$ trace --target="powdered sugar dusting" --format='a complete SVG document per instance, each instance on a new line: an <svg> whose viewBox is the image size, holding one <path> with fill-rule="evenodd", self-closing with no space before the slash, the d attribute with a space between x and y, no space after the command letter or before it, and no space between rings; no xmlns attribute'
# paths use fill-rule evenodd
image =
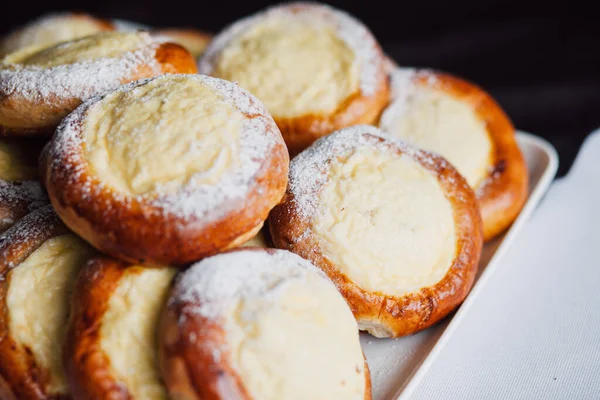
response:
<svg viewBox="0 0 600 400"><path fill-rule="evenodd" d="M331 161L367 146L384 150L392 147L398 148L403 155L416 160L425 165L433 165L437 163L446 163L442 159L428 152L415 148L402 140L391 136L371 125L356 125L335 132L318 140L311 146L294 158L290 164L289 190L293 196L296 213L304 220L311 218L317 214L319 205L319 193L322 187L327 183Z"/></svg>
<svg viewBox="0 0 600 400"><path fill-rule="evenodd" d="M396 67L389 72L390 80L391 96L392 100L396 100L400 97L406 97L408 93L413 92L415 84L415 80L417 76L417 70L413 68L404 68Z"/></svg>
<svg viewBox="0 0 600 400"><path fill-rule="evenodd" d="M45 15L28 23L24 26L11 33L0 41L0 53L5 54L18 50L31 45L36 45L40 43L57 42L73 39L78 36L88 35L108 29L95 19L86 15L78 14L67 12L53 13ZM74 22L81 24L86 21L85 29L73 27Z"/></svg>
<svg viewBox="0 0 600 400"><path fill-rule="evenodd" d="M229 306L240 300L248 300L257 299L276 302L283 288L291 282L305 279L311 274L316 274L326 279L325 274L308 261L293 253L283 250L243 250L220 254L203 260L195 264L178 277L168 304L183 302L192 313L208 319L216 319L222 316Z"/></svg>
<svg viewBox="0 0 600 400"><path fill-rule="evenodd" d="M240 134L239 165L225 172L217 184L197 184L194 175L178 191L167 193L155 193L131 196L111 191L114 201L128 204L134 202L152 205L162 213L188 219L201 219L208 222L222 217L247 196L255 181L255 177L260 171L272 148L277 144L283 145L283 140L274 122L262 104L253 96L233 83L220 79L198 75L164 75L159 77L141 80L121 87L117 91L128 92L155 80L160 85L169 85L170 80L180 77L192 79L216 92L224 101L231 104L246 116ZM83 104L65 119L57 129L50 151L53 162L52 171L62 169L67 174L66 178L74 182L84 179L84 183L81 189L84 195L99 197L99 193L104 190L102 182L92 182L88 165L82 150L83 142L82 122L90 108L98 104L104 96L98 96ZM189 152L200 147L191 145Z"/></svg>
<svg viewBox="0 0 600 400"><path fill-rule="evenodd" d="M391 96L392 101L383 112L380 119L379 126L383 129L387 129L394 124L395 120L407 112L411 101L415 94L417 86L415 83L417 76L417 70L412 68L394 68L389 74L390 78Z"/></svg>
<svg viewBox="0 0 600 400"><path fill-rule="evenodd" d="M11 208L22 204L26 204L29 211L32 211L45 205L48 204L48 198L41 184L36 181L11 182L0 180L0 204L4 207Z"/></svg>
<svg viewBox="0 0 600 400"><path fill-rule="evenodd" d="M390 73L390 81L392 102L383 112L379 122L380 128L385 130L394 125L395 121L406 114L409 109L409 105L417 100L414 99L422 95L424 90L435 86L437 82L435 74L425 69L418 70L413 68L404 68L396 67ZM426 87L417 83L425 78Z"/></svg>
<svg viewBox="0 0 600 400"><path fill-rule="evenodd" d="M11 64L4 62L0 65L0 95L13 98L30 103L36 103L55 102L57 97L61 99L68 99L75 98L83 101L91 97L117 88L125 81L129 80L141 65L149 66L155 75L161 73L161 67L155 58L156 49L159 43L146 32L139 32L140 44L136 50L124 53L118 57L102 58L47 68L31 65ZM60 46L70 45L66 43Z"/></svg>
<svg viewBox="0 0 600 400"><path fill-rule="evenodd" d="M366 26L348 13L335 9L327 5L308 2L297 2L272 7L238 21L226 28L214 38L200 58L198 64L200 73L210 75L217 64L221 52L227 45L253 26L271 18L293 17L313 25L320 23L335 27L339 36L354 53L359 64L361 93L365 96L370 96L376 93L379 86L380 76L384 68L382 55L376 40Z"/></svg>

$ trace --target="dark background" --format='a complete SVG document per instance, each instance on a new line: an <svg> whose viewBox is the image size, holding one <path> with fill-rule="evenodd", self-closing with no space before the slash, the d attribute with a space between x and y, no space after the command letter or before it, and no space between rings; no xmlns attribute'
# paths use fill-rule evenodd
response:
<svg viewBox="0 0 600 400"><path fill-rule="evenodd" d="M331 1L327 3L352 13L369 26L386 51L401 65L430 67L447 71L475 82L490 92L506 110L518 128L546 138L558 149L561 160L559 175L566 173L585 136L600 125L600 15L583 1L553 2L507 0L495 1L456 0L452 1L421 0L371 1ZM89 2L56 0L37 5L24 0L19 4L13 0L8 7L4 6L4 17L0 32L4 33L46 12L66 10L88 12L102 17L125 19L157 27L190 27L216 32L235 19L259 10L273 2L250 1L238 2L220 0L187 2L146 0L128 1L109 0Z"/></svg>

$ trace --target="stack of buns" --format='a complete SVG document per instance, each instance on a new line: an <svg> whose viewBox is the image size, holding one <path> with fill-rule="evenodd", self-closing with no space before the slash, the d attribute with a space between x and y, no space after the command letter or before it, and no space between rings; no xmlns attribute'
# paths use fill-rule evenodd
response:
<svg viewBox="0 0 600 400"><path fill-rule="evenodd" d="M473 84L440 72L399 67L387 57L367 27L347 13L316 3L289 3L264 10L232 24L214 36L183 29L128 30L92 16L66 13L42 17L0 41L0 277L0 399L371 399L370 373L359 342L359 330L378 337L400 337L426 329L445 317L465 299L474 281L483 244L503 232L516 217L527 197L527 171L510 120L489 95Z"/></svg>

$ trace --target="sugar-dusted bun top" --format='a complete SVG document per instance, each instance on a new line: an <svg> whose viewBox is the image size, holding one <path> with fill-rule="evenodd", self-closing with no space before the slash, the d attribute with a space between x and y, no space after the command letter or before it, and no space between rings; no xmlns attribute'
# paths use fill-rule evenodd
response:
<svg viewBox="0 0 600 400"><path fill-rule="evenodd" d="M130 90L117 91L90 107L83 128L85 148L93 173L102 181L120 192L130 195L145 194L151 192L173 192L192 179L195 185L216 185L227 171L241 168L240 151L244 123L247 116L229 99L225 99L221 93L205 81L181 76L157 79Z"/></svg>
<svg viewBox="0 0 600 400"><path fill-rule="evenodd" d="M313 236L323 255L332 262L333 266L365 290L399 297L437 283L444 277L452 265L456 252L456 235L452 203L447 197L435 167L448 165L442 158L417 150L371 126L355 126L341 130L321 139L294 159L290 166L290 190L293 200L292 206L297 217L309 223L308 234Z"/></svg>
<svg viewBox="0 0 600 400"><path fill-rule="evenodd" d="M293 3L273 7L235 23L216 36L200 59L199 68L201 72L236 82L260 98L275 118L290 118L308 115L320 115L334 113L349 97L361 94L368 97L378 91L383 68L381 52L375 39L365 26L350 15L327 6L310 3Z"/></svg>
<svg viewBox="0 0 600 400"><path fill-rule="evenodd" d="M359 341L357 326L351 311L333 284L311 263L292 253L282 250L249 249L230 252L208 258L194 265L177 279L170 302L184 303L184 312L204 318L207 322L199 326L220 325L224 336L223 344L214 348L214 360L229 364L251 397L258 399L364 399L366 389L365 364ZM216 346L209 340L203 343L196 341L197 346ZM200 330L195 338L211 336Z"/></svg>
<svg viewBox="0 0 600 400"><path fill-rule="evenodd" d="M30 47L7 55L0 61L0 95L4 95L12 102L0 108L0 123L7 127L36 127L56 124L81 101L116 88L122 84L140 76L144 77L162 74L162 67L156 57L160 42L145 32L133 33L107 32L63 43L41 50L36 47ZM10 104L25 104L17 108Z"/></svg>
<svg viewBox="0 0 600 400"><path fill-rule="evenodd" d="M100 32L113 29L111 24L105 22L84 14L68 13L59 13L46 15L36 20L13 32L0 41L0 55L14 52L31 46L35 46L39 48L49 47L58 43L96 34Z"/></svg>
<svg viewBox="0 0 600 400"><path fill-rule="evenodd" d="M72 178L77 179L85 169L86 179L98 181L97 190L108 187L114 192L114 196L147 201L165 212L183 217L219 218L228 211L228 203L245 198L255 187L257 178L265 175L271 149L278 144L283 147L283 141L275 123L257 99L231 82L200 75L173 75L162 76L129 84L103 97L94 99L83 105L70 115L57 130L51 151L60 159L86 166L74 172Z"/></svg>
<svg viewBox="0 0 600 400"><path fill-rule="evenodd" d="M65 65L88 62L106 58L116 58L131 52L142 49L155 43L148 34L141 33L105 32L98 34L78 39L42 49L35 47L30 47L7 55L2 61L6 64L13 64L43 68L50 68Z"/></svg>
<svg viewBox="0 0 600 400"><path fill-rule="evenodd" d="M440 154L456 167L459 172L464 176L472 187L477 187L489 174L491 168L493 147L486 123L477 113L476 107L446 88L445 84L432 72L401 68L395 68L391 74L394 100L382 115L380 127L391 135L408 141L420 148Z"/></svg>

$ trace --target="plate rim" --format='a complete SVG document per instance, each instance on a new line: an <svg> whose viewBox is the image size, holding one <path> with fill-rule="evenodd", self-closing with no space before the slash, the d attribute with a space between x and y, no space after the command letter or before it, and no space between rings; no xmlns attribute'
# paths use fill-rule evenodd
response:
<svg viewBox="0 0 600 400"><path fill-rule="evenodd" d="M559 161L556 149L546 140L538 136L524 131L516 130L517 142L525 142L541 150L548 158L546 167L530 194L523 208L505 235L485 269L481 274L473 287L429 352L419 363L409 376L404 385L391 397L395 400L407 400L413 394L443 348L448 342L477 297L486 285L517 235L531 216L552 184L557 173Z"/></svg>

